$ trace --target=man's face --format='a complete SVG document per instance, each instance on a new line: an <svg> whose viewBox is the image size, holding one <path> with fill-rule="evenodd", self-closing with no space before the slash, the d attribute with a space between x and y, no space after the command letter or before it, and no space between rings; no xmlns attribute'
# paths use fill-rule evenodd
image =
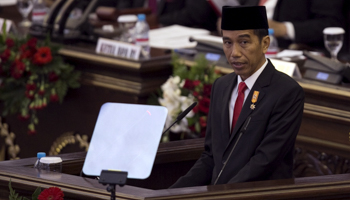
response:
<svg viewBox="0 0 350 200"><path fill-rule="evenodd" d="M223 49L225 54L228 61L231 65L236 74L241 76L242 80L246 79L259 69L265 62L265 54L269 45L270 41L269 37L266 36L260 41L257 35L255 35L253 30L236 30L234 31L222 30L223 40Z"/></svg>

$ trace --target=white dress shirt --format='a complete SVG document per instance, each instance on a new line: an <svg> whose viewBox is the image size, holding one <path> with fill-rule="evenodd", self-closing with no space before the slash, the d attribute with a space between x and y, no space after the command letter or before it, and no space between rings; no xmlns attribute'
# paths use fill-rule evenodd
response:
<svg viewBox="0 0 350 200"><path fill-rule="evenodd" d="M253 74L244 81L247 87L247 88L244 93L244 100L243 105L250 91L254 85L256 81L262 72L265 68L268 62L266 58L266 60L265 63ZM232 121L234 110L235 103L238 95L238 86L241 81L242 83L242 80L240 76L238 76L237 79L237 83L233 90L231 95L231 99L229 103L229 107L230 131L232 127Z"/></svg>

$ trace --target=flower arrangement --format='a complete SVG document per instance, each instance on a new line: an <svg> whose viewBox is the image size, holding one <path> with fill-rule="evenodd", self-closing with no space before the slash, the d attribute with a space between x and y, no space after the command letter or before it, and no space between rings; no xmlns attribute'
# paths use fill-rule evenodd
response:
<svg viewBox="0 0 350 200"><path fill-rule="evenodd" d="M62 102L67 92L68 88L78 88L80 85L78 81L81 73L74 71L74 67L63 62L62 58L58 54L59 46L53 44L47 39L44 41L39 41L35 38L20 38L7 35L5 30L6 24L5 22L0 37L0 101L3 101L4 109L1 115L18 114L19 119L24 120L30 120L28 127L28 134L36 134L35 125L38 125L39 120L36 114L37 111L46 107L51 102Z"/></svg>
<svg viewBox="0 0 350 200"><path fill-rule="evenodd" d="M62 190L60 188L56 187L51 187L46 189L42 191L40 187L38 187L32 195L32 200L63 200L64 194ZM28 198L20 196L19 195L15 190L14 191L11 185L11 181L10 179L9 186L10 193L9 198L9 200L29 200L29 198Z"/></svg>
<svg viewBox="0 0 350 200"><path fill-rule="evenodd" d="M219 72L215 70L214 66L209 64L209 63L204 56L198 58L193 66L189 67L182 62L176 54L173 54L172 64L173 66L173 74L161 87L162 94L158 99L160 105L167 107L168 111L168 114L165 127L168 127L175 121L176 117L195 101L199 102L188 115L177 124L170 129L173 133L177 133L181 134L180 139L191 138L204 137L207 123L207 117L209 110L211 88L214 81L221 76ZM163 142L168 140L167 136L163 136Z"/></svg>

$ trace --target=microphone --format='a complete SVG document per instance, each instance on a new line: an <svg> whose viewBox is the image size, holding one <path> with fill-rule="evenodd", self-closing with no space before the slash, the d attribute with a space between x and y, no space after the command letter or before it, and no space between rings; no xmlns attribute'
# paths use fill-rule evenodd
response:
<svg viewBox="0 0 350 200"><path fill-rule="evenodd" d="M249 116L245 122L241 130L237 140L234 145L228 157L224 163L224 164L219 174L214 183L215 186L217 182L221 175L223 171L226 166L226 165L232 154L237 144L241 137L245 132L246 131L249 124L251 120L251 116Z"/></svg>
<svg viewBox="0 0 350 200"><path fill-rule="evenodd" d="M184 118L197 104L197 102L193 102L195 103L192 103L192 105L190 105L187 109L177 116L176 120L174 121L176 122L172 122L174 123L170 125L162 134L166 133L173 125Z"/></svg>

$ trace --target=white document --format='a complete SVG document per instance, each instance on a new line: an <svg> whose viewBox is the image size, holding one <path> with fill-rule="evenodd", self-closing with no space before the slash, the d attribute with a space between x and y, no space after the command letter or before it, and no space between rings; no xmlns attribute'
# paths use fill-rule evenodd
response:
<svg viewBox="0 0 350 200"><path fill-rule="evenodd" d="M284 61L279 60L275 59L270 59L270 60L277 70L286 74L290 76L291 77L302 78L301 75L300 71L296 63Z"/></svg>
<svg viewBox="0 0 350 200"><path fill-rule="evenodd" d="M218 47L216 48L222 49L223 47L223 42L222 37L209 35L196 35L192 37L193 39L197 41L208 45Z"/></svg>
<svg viewBox="0 0 350 200"><path fill-rule="evenodd" d="M121 42L104 38L99 38L98 41L95 52L98 53L115 56L132 59L136 59L135 60L139 59L140 54L141 50L141 47L133 44Z"/></svg>
<svg viewBox="0 0 350 200"><path fill-rule="evenodd" d="M0 6L9 6L14 5L18 2L15 0L0 0Z"/></svg>
<svg viewBox="0 0 350 200"><path fill-rule="evenodd" d="M207 30L203 29L191 28L183 26L177 25L171 25L173 26L169 26L157 29L150 30L149 35L150 42L150 46L156 48L170 49L187 48L192 48L196 46L198 44L195 42L190 42L189 39L190 37L200 35L208 35L211 33Z"/></svg>

